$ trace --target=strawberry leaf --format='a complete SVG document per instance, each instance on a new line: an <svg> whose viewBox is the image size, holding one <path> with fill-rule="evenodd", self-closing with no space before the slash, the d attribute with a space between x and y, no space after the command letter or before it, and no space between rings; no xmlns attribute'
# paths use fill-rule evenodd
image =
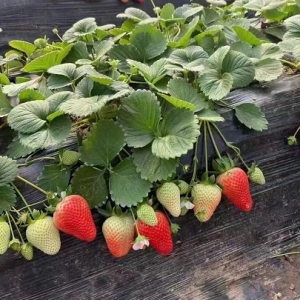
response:
<svg viewBox="0 0 300 300"><path fill-rule="evenodd" d="M55 165L52 165L48 166L44 166L43 170L38 178L38 186L42 188L47 191L56 192L61 191L65 191L68 186L70 179L70 170L67 169L61 166Z"/></svg>
<svg viewBox="0 0 300 300"><path fill-rule="evenodd" d="M12 109L12 107L6 96L3 92L1 86L0 89L0 118L8 115L9 113Z"/></svg>
<svg viewBox="0 0 300 300"><path fill-rule="evenodd" d="M81 196L86 200L91 208L104 205L106 202L108 194L108 190L106 182L104 176L106 170L101 170L90 166L82 166L77 169L71 183L72 188L72 192Z"/></svg>
<svg viewBox="0 0 300 300"><path fill-rule="evenodd" d="M141 10L136 8L130 7L125 10L125 12L117 15L117 18L122 18L131 19L137 21L141 21L146 20L150 18L151 18L147 13Z"/></svg>
<svg viewBox="0 0 300 300"><path fill-rule="evenodd" d="M24 41L12 40L14 41L10 41L9 44L12 48L19 50L23 52L28 56L32 54L36 49L36 46L30 43Z"/></svg>
<svg viewBox="0 0 300 300"><path fill-rule="evenodd" d="M256 63L255 64L255 79L259 81L270 81L274 80L279 77L282 73L282 65L280 61L274 58L268 58L260 60Z"/></svg>
<svg viewBox="0 0 300 300"><path fill-rule="evenodd" d="M151 182L146 180L142 179L140 175L137 171L132 159L124 160L112 170L109 182L111 198L118 205L124 207L128 207L135 206L139 203L143 201L143 198L147 196L150 191L151 186Z"/></svg>
<svg viewBox="0 0 300 300"><path fill-rule="evenodd" d="M133 161L136 167L138 172L141 173L141 177L152 182L164 180L174 174L179 164L178 159L162 159L154 155L151 150L151 146L149 145L145 147L138 149L134 149L133 156Z"/></svg>
<svg viewBox="0 0 300 300"><path fill-rule="evenodd" d="M125 131L125 138L128 145L134 147L141 147L145 146L151 142L155 137L158 131L158 126L160 119L160 108L159 103L155 95L148 91L142 90L138 90L122 101L118 116L118 120L121 125Z"/></svg>
<svg viewBox="0 0 300 300"><path fill-rule="evenodd" d="M249 103L245 103L239 105L235 107L235 114L239 121L249 128L252 129L259 131L266 130L268 129L268 123L264 115L261 111L259 107L258 108L255 104Z"/></svg>
<svg viewBox="0 0 300 300"><path fill-rule="evenodd" d="M196 141L200 133L199 128L198 122L194 115L192 111L186 109L180 108L173 109L165 116L163 121L160 125L160 136L155 138L152 144L152 150L153 154L161 158L166 159L175 158L187 153L191 149L193 148L193 145Z"/></svg>
<svg viewBox="0 0 300 300"><path fill-rule="evenodd" d="M262 40L258 38L252 33L250 31L243 28L239 26L236 25L232 26L232 27L238 36L240 40L248 43L253 46L258 45L260 45L264 43L266 43L269 41L263 40Z"/></svg>
<svg viewBox="0 0 300 300"><path fill-rule="evenodd" d="M167 40L163 33L154 27L149 25L143 25L145 26L140 26L133 30L130 39L131 44L136 47L141 54L143 60L146 61L154 58L160 55L166 50L167 46Z"/></svg>
<svg viewBox="0 0 300 300"><path fill-rule="evenodd" d="M92 165L107 166L117 155L121 150L125 143L124 134L122 129L119 125L115 124L113 120L101 120L93 126L87 138L83 142L83 146L81 152L81 160L87 164Z"/></svg>
<svg viewBox="0 0 300 300"><path fill-rule="evenodd" d="M30 154L37 149L34 149L30 147L27 147L21 144L19 138L17 137L9 144L7 153L8 157L15 159L22 158L20 157L25 157Z"/></svg>
<svg viewBox="0 0 300 300"><path fill-rule="evenodd" d="M14 205L16 201L16 196L13 188L9 185L2 185L4 186L0 186L0 214L1 214L5 211L9 211Z"/></svg>
<svg viewBox="0 0 300 300"><path fill-rule="evenodd" d="M8 183L12 182L18 174L18 170L17 163L16 161L11 159L6 156L0 156L0 186L6 185Z"/></svg>
<svg viewBox="0 0 300 300"><path fill-rule="evenodd" d="M18 96L20 103L23 103L36 100L43 100L46 98L42 94L34 90L30 90L30 89L28 90L23 90Z"/></svg>

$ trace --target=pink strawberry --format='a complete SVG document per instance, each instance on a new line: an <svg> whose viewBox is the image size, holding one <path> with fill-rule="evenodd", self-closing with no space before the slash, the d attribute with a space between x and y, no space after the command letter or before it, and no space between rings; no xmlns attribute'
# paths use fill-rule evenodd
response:
<svg viewBox="0 0 300 300"><path fill-rule="evenodd" d="M150 246L155 247L156 251L163 255L168 255L173 249L173 243L171 235L171 231L169 223L167 216L163 213L157 210L156 215L158 222L159 223L155 226L151 226L144 223L140 220L138 221L137 225L140 234L148 238L149 240Z"/></svg>
<svg viewBox="0 0 300 300"><path fill-rule="evenodd" d="M96 227L93 220L90 208L86 200L80 196L76 195L72 195L66 197L57 205L53 218L55 224L58 229L68 234L72 235L81 240L88 241L93 241L96 237L97 232Z"/></svg>
<svg viewBox="0 0 300 300"><path fill-rule="evenodd" d="M105 238L109 250L114 257L121 257L127 255L131 248L134 240L134 223L132 217L129 215L123 215L121 216L112 216L105 220L102 227L103 234Z"/></svg>

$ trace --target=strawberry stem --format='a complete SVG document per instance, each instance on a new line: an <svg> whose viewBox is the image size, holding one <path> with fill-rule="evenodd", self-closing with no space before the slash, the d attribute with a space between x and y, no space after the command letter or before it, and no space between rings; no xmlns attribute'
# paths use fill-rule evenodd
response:
<svg viewBox="0 0 300 300"><path fill-rule="evenodd" d="M33 212L25 199L17 187L11 182L11 184L14 188L16 192L17 192L21 199L24 203L26 207L32 215Z"/></svg>
<svg viewBox="0 0 300 300"><path fill-rule="evenodd" d="M10 213L8 213L15 226L19 236L22 242L23 245L25 243L21 233L18 226L17 225L13 217Z"/></svg>
<svg viewBox="0 0 300 300"><path fill-rule="evenodd" d="M288 252L290 253L285 253L272 256L271 258L275 258L284 256L289 255L293 255L300 254L300 252Z"/></svg>
<svg viewBox="0 0 300 300"><path fill-rule="evenodd" d="M29 207L35 206L43 203L47 201L48 201L48 199L44 199L44 200L37 202L34 203L27 206L21 208L17 210L14 208L13 208L16 213L20 214L19 212Z"/></svg>
<svg viewBox="0 0 300 300"><path fill-rule="evenodd" d="M207 125L205 121L204 124L204 143L205 159L205 164L206 176L206 180L208 177L208 155L207 140Z"/></svg>
<svg viewBox="0 0 300 300"><path fill-rule="evenodd" d="M195 144L194 154L193 163L193 173L192 178L190 184L191 185L193 184L196 178L198 163L198 148L199 138L198 138ZM201 130L202 125L202 121L200 124L200 126L199 130Z"/></svg>
<svg viewBox="0 0 300 300"><path fill-rule="evenodd" d="M18 164L18 167L27 166L37 161L44 160L56 160L56 158L52 157L39 157L41 158L37 158L30 161L25 161L24 163L20 164Z"/></svg>
<svg viewBox="0 0 300 300"><path fill-rule="evenodd" d="M7 211L6 213L7 217L10 229L12 237L13 237L14 240L15 238L14 234L11 223L10 216Z"/></svg>
<svg viewBox="0 0 300 300"><path fill-rule="evenodd" d="M241 155L240 150L238 147L234 146L229 142L226 139L220 130L217 126L216 124L212 123L212 125L217 132L223 140L227 147L228 147L234 150L236 153L238 157L244 165L248 171L249 169L250 171L250 169L246 163L245 162Z"/></svg>
<svg viewBox="0 0 300 300"><path fill-rule="evenodd" d="M298 133L300 129L300 125L294 134L293 137L297 137L296 136Z"/></svg>
<svg viewBox="0 0 300 300"><path fill-rule="evenodd" d="M36 185L32 183L24 178L20 176L17 176L15 177L29 185L38 190L46 195L48 195L48 194L47 192Z"/></svg>
<svg viewBox="0 0 300 300"><path fill-rule="evenodd" d="M222 159L222 158L218 149L214 138L211 130L209 122L207 122L208 131L213 145L218 157L221 159Z"/></svg>
<svg viewBox="0 0 300 300"><path fill-rule="evenodd" d="M139 230L136 222L135 216L132 210L132 208L130 208L131 213L133 218L137 233L138 233L138 236L140 236Z"/></svg>
<svg viewBox="0 0 300 300"><path fill-rule="evenodd" d="M130 157L131 157L131 154L124 148L122 148L123 151Z"/></svg>

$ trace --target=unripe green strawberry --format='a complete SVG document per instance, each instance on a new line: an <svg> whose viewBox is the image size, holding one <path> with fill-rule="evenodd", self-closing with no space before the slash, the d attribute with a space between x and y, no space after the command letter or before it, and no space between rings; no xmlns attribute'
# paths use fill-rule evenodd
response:
<svg viewBox="0 0 300 300"><path fill-rule="evenodd" d="M14 239L10 241L9 246L12 250L19 252L21 248L20 245L21 244L19 239L14 238Z"/></svg>
<svg viewBox="0 0 300 300"><path fill-rule="evenodd" d="M186 182L182 180L178 180L178 186L180 190L180 194L183 195L188 193L190 189L190 185Z"/></svg>
<svg viewBox="0 0 300 300"><path fill-rule="evenodd" d="M166 182L168 183L165 183L157 190L156 195L158 200L169 212L172 216L177 217L179 216L181 212L180 199L180 191L179 187L175 184L171 182Z"/></svg>
<svg viewBox="0 0 300 300"><path fill-rule="evenodd" d="M33 258L33 248L31 244L27 243L25 244L23 244L21 248L21 253L23 257L27 260L32 260Z"/></svg>
<svg viewBox="0 0 300 300"><path fill-rule="evenodd" d="M180 215L183 216L187 214L188 210L186 207L182 207L181 210L181 211Z"/></svg>
<svg viewBox="0 0 300 300"><path fill-rule="evenodd" d="M5 253L9 247L10 237L10 228L7 222L1 221L0 224L0 255Z"/></svg>
<svg viewBox="0 0 300 300"><path fill-rule="evenodd" d="M196 216L200 221L205 222L209 220L212 216L215 210L219 204L221 200L222 195L221 188L217 185L215 184L202 183L195 185L192 189L192 195L194 199L193 201L194 207L194 212Z"/></svg>
<svg viewBox="0 0 300 300"><path fill-rule="evenodd" d="M105 220L102 227L103 234L105 238L109 250L114 257L121 257L127 255L131 248L134 238L134 224L133 220L131 216L127 216L112 216Z"/></svg>
<svg viewBox="0 0 300 300"><path fill-rule="evenodd" d="M47 216L44 218L36 221L32 224L29 225L26 231L26 236L28 241L35 247L40 250L49 255L53 255L58 253L60 249L61 245L59 230L56 228L52 217Z"/></svg>
<svg viewBox="0 0 300 300"><path fill-rule="evenodd" d="M62 156L62 163L65 165L72 165L77 163L79 158L79 153L75 151L65 151Z"/></svg>
<svg viewBox="0 0 300 300"><path fill-rule="evenodd" d="M260 185L264 185L266 183L264 175L260 168L259 168L254 164L253 164L248 172L248 176L251 181L255 183Z"/></svg>
<svg viewBox="0 0 300 300"><path fill-rule="evenodd" d="M145 203L145 204L140 205L137 210L137 217L144 223L151 226L156 226L158 222L154 209L149 205Z"/></svg>

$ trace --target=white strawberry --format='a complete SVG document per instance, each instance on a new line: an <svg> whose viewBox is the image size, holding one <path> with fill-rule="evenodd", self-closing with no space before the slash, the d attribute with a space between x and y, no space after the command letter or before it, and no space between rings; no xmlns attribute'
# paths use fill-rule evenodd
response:
<svg viewBox="0 0 300 300"><path fill-rule="evenodd" d="M169 212L172 216L177 217L179 216L181 212L180 197L180 190L179 188L176 184L172 183L165 183L157 190L156 195L158 200Z"/></svg>
<svg viewBox="0 0 300 300"><path fill-rule="evenodd" d="M40 250L49 255L53 255L58 253L60 249L61 245L59 230L54 226L53 217L47 216L42 219L36 221L28 226L26 233L27 240L35 247Z"/></svg>
<svg viewBox="0 0 300 300"><path fill-rule="evenodd" d="M9 247L10 237L10 228L7 222L1 221L0 222L0 255L5 253Z"/></svg>

